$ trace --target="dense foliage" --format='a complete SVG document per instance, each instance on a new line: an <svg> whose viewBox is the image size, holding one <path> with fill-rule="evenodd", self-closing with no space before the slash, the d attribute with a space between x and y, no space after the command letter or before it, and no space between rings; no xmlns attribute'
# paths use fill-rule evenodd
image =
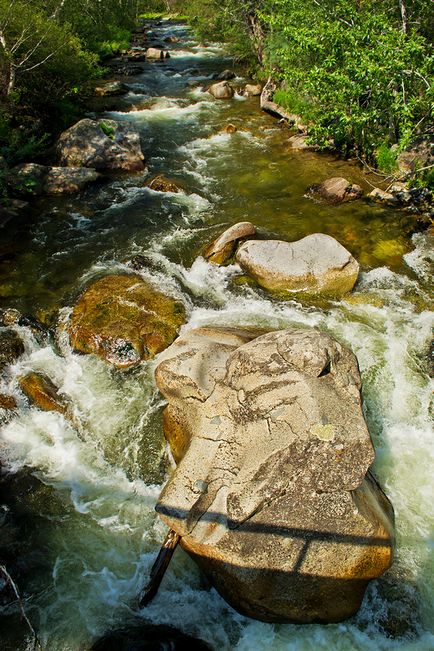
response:
<svg viewBox="0 0 434 651"><path fill-rule="evenodd" d="M78 96L87 81L101 73L97 63L106 55L128 47L131 29L135 23L140 4L134 0L17 0L0 0L0 154L11 164L32 156L44 147L53 131L64 126L74 118Z"/></svg>
<svg viewBox="0 0 434 651"><path fill-rule="evenodd" d="M270 74L282 83L275 99L293 112L300 113L311 125L310 133L314 141L325 147L331 140L344 153L357 153L367 159L392 169L394 156L416 136L431 126L433 94L432 84L433 62L432 40L434 25L433 3L422 0L287 0L189 0L184 5L193 22L203 34L213 34L233 42L235 51L253 67L255 61L264 76Z"/></svg>

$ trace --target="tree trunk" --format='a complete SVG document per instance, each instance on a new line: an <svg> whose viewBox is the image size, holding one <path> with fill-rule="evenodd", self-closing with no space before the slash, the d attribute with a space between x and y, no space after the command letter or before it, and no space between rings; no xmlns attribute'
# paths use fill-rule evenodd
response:
<svg viewBox="0 0 434 651"><path fill-rule="evenodd" d="M15 66L11 63L10 62L9 75L9 79L7 91L7 95L10 96L14 90L16 77L16 70Z"/></svg>

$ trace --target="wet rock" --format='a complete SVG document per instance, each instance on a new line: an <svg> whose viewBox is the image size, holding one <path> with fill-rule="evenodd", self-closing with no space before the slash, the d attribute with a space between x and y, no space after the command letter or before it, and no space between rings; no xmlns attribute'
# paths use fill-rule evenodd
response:
<svg viewBox="0 0 434 651"><path fill-rule="evenodd" d="M322 199L331 204L352 201L361 197L363 193L362 188L356 184L352 184L346 179L342 177L333 177L319 184L314 184L308 188L307 193Z"/></svg>
<svg viewBox="0 0 434 651"><path fill-rule="evenodd" d="M17 324L22 314L17 310L13 308L7 308L0 310L0 326L9 326Z"/></svg>
<svg viewBox="0 0 434 651"><path fill-rule="evenodd" d="M41 373L31 372L18 379L18 381L21 389L32 404L44 411L55 411L65 415L67 409L67 403L63 397L59 394L59 390L54 384L49 377Z"/></svg>
<svg viewBox="0 0 434 651"><path fill-rule="evenodd" d="M143 359L148 359L168 346L175 338L179 327L185 322L185 311L182 303L161 293L137 275L110 275L95 281L84 292L74 308L68 329L72 347L78 352L87 353L95 353L118 368L126 368L136 365Z"/></svg>
<svg viewBox="0 0 434 651"><path fill-rule="evenodd" d="M18 333L14 330L10 328L0 328L0 371L4 369L8 365L13 363L25 352L24 344Z"/></svg>
<svg viewBox="0 0 434 651"><path fill-rule="evenodd" d="M70 167L89 167L98 170L120 170L131 171L144 169L143 156L140 145L140 139L138 131L130 124L108 120L93 120L86 117L61 134L57 146L60 165Z"/></svg>
<svg viewBox="0 0 434 651"><path fill-rule="evenodd" d="M181 40L178 37L174 36L169 36L164 39L164 41L167 43L177 43Z"/></svg>
<svg viewBox="0 0 434 651"><path fill-rule="evenodd" d="M234 94L234 90L230 84L226 80L218 83L214 84L209 87L208 92L216 99L229 99L233 98Z"/></svg>
<svg viewBox="0 0 434 651"><path fill-rule="evenodd" d="M156 372L157 386L168 401L168 428L165 432L172 447L172 424L176 421L175 456L180 463L160 495L157 510L164 521L182 536L181 545L200 565L222 596L239 612L264 621L286 622L339 621L356 613L369 580L383 573L391 564L393 544L393 509L368 469L375 455L361 409L360 382L357 360L351 352L325 333L292 329L259 335L250 330L203 328L187 332L162 354Z"/></svg>
<svg viewBox="0 0 434 651"><path fill-rule="evenodd" d="M175 183L167 178L163 175L158 175L148 182L147 185L152 190L160 192L169 192L178 193L183 190Z"/></svg>
<svg viewBox="0 0 434 651"><path fill-rule="evenodd" d="M219 81L228 81L236 78L236 73L231 70L227 69L223 71L214 75L214 78Z"/></svg>
<svg viewBox="0 0 434 651"><path fill-rule="evenodd" d="M318 293L337 296L350 291L357 281L359 265L350 253L336 240L328 235L316 233L295 242L287 242L276 240L248 241L241 245L236 254L236 260L245 272L266 289L274 291L289 292Z"/></svg>
<svg viewBox="0 0 434 651"><path fill-rule="evenodd" d="M369 193L368 198L372 199L375 201L388 204L392 204L397 205L398 201L395 195L389 192L383 190L379 188L375 188Z"/></svg>
<svg viewBox="0 0 434 651"><path fill-rule="evenodd" d="M129 92L129 87L119 81L111 81L113 82L108 82L101 86L95 87L95 94L98 96L107 97L120 96L125 94Z"/></svg>
<svg viewBox="0 0 434 651"><path fill-rule="evenodd" d="M238 129L234 124L230 123L229 124L225 126L222 130L222 132L232 134L237 132L238 130Z"/></svg>
<svg viewBox="0 0 434 651"><path fill-rule="evenodd" d="M312 151L318 151L320 146L308 143L308 136L301 134L291 136L288 140L288 143L291 148L295 150Z"/></svg>
<svg viewBox="0 0 434 651"><path fill-rule="evenodd" d="M151 47L146 50L146 58L149 59L161 59L170 58L170 56L169 52L155 48Z"/></svg>
<svg viewBox="0 0 434 651"><path fill-rule="evenodd" d="M210 651L210 647L203 641L192 637L181 632L171 627L163 625L141 624L140 626L116 631L109 633L93 645L91 651L206 651Z"/></svg>
<svg viewBox="0 0 434 651"><path fill-rule="evenodd" d="M262 86L259 84L247 84L244 89L245 94L248 96L260 96L262 92Z"/></svg>
<svg viewBox="0 0 434 651"><path fill-rule="evenodd" d="M101 175L93 169L85 167L72 168L70 167L51 167L49 170L44 182L44 191L48 194L72 194L81 191L91 183L95 182Z"/></svg>
<svg viewBox="0 0 434 651"><path fill-rule="evenodd" d="M254 239L256 236L256 229L254 225L249 222L240 222L227 229L204 250L203 255L207 260L216 264L225 264L232 258L238 245L247 239Z"/></svg>
<svg viewBox="0 0 434 651"><path fill-rule="evenodd" d="M17 407L16 399L12 396L1 393L0 396L0 408L8 411L13 410Z"/></svg>

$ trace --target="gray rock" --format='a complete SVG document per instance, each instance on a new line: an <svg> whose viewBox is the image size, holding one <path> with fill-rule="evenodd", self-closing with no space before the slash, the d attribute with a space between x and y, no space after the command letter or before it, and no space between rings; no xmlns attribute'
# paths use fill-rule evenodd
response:
<svg viewBox="0 0 434 651"><path fill-rule="evenodd" d="M143 156L140 145L140 139L138 131L131 124L109 120L93 120L86 118L80 121L61 134L57 146L60 165L68 167L87 167L99 170L120 170L131 171L144 169Z"/></svg>
<svg viewBox="0 0 434 651"><path fill-rule="evenodd" d="M169 52L161 50L160 49L151 47L146 50L146 58L149 59L155 59L160 60L158 59L170 58L170 56Z"/></svg>
<svg viewBox="0 0 434 651"><path fill-rule="evenodd" d="M272 291L314 293L340 295L352 289L358 277L359 265L350 253L335 239L327 235L316 233L292 243L277 240L253 241L249 240L240 246L236 254L236 260L245 272L254 278L261 286Z"/></svg>
<svg viewBox="0 0 434 651"><path fill-rule="evenodd" d="M71 194L81 190L91 183L97 180L101 175L93 169L82 167L77 168L63 167L52 167L49 170L44 182L44 189L47 194Z"/></svg>
<svg viewBox="0 0 434 651"><path fill-rule="evenodd" d="M391 561L393 542L393 511L386 497L367 471L375 455L361 409L359 372L355 355L324 333L293 329L260 335L248 330L205 328L188 332L163 353L156 371L157 385L169 403L170 418L165 424L177 423L177 430L165 429L171 447L174 443L179 465L160 496L157 509L164 521L182 536L181 546L197 561L226 600L240 612L265 621L338 621L353 614L359 607L368 581L386 570ZM184 447L176 449L182 433Z"/></svg>

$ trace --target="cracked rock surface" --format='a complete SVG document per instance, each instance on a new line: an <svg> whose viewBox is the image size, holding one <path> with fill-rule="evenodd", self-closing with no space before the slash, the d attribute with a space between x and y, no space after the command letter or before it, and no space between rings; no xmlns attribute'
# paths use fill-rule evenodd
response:
<svg viewBox="0 0 434 651"><path fill-rule="evenodd" d="M337 240L325 234L315 233L294 242L275 240L249 240L240 246L236 254L236 260L245 272L255 279L259 285L269 290L281 292L298 292L314 294L320 293L338 296L350 291L357 281L359 265L352 255Z"/></svg>
<svg viewBox="0 0 434 651"><path fill-rule="evenodd" d="M360 605L368 581L384 572L391 563L393 543L393 509L368 469L374 459L374 449L361 410L359 369L354 354L327 334L312 330L291 329L268 333L246 329L199 328L186 333L160 355L156 373L157 385L168 401L164 420L165 432L178 465L162 492L156 509L165 522L182 536L182 546L203 568L224 598L240 612L265 621L287 622L338 621L354 614Z"/></svg>

